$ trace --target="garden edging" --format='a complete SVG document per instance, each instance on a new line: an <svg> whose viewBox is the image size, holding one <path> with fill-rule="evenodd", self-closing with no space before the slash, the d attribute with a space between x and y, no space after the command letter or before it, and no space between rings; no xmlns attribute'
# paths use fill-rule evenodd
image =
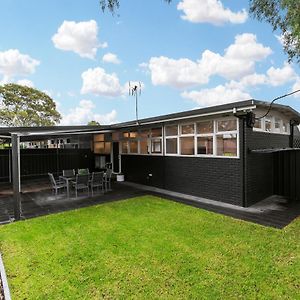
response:
<svg viewBox="0 0 300 300"><path fill-rule="evenodd" d="M2 296L1 294L5 295L4 296L4 300L11 300L10 292L7 279L5 270L4 265L1 254L0 252L0 299L2 299L1 296Z"/></svg>

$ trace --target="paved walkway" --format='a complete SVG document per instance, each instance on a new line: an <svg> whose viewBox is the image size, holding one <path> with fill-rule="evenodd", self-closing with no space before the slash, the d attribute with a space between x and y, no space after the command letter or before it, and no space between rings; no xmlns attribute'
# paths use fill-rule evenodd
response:
<svg viewBox="0 0 300 300"><path fill-rule="evenodd" d="M104 194L99 193L91 197L81 196L77 198L72 197L68 200L64 194L60 195L56 198L50 191L48 181L29 181L22 184L22 214L24 219L85 207L108 202L126 199L149 194L214 212L232 217L266 226L274 227L280 229L286 226L295 219L300 216L300 202L290 202L283 198L274 196L260 202L252 207L246 208L241 207L201 198L135 184L122 183L114 183L111 191ZM8 222L13 219L13 202L11 189L7 184L0 186L0 224Z"/></svg>

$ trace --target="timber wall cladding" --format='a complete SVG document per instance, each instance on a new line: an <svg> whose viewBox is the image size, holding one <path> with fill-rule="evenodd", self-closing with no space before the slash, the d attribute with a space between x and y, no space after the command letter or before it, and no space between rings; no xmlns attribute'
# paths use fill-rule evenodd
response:
<svg viewBox="0 0 300 300"><path fill-rule="evenodd" d="M21 175L23 178L41 176L47 175L48 172L57 174L62 172L63 169L73 169L88 168L93 171L94 167L94 154L90 150L82 149L21 149L20 153L21 163ZM0 150L0 181L9 181L9 165L11 160L9 157L9 150Z"/></svg>

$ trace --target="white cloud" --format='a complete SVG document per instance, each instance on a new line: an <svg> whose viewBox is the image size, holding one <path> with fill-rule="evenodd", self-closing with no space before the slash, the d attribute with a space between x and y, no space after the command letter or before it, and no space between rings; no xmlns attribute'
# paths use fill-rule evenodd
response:
<svg viewBox="0 0 300 300"><path fill-rule="evenodd" d="M119 58L118 58L116 54L110 53L108 53L104 55L102 59L103 62L115 64L120 64L121 62Z"/></svg>
<svg viewBox="0 0 300 300"><path fill-rule="evenodd" d="M39 61L30 57L29 55L20 53L19 50L15 49L9 49L9 50L2 52L0 52L0 73L4 75L4 77L9 78L16 76L24 76L31 74L35 72L36 68L40 63Z"/></svg>
<svg viewBox="0 0 300 300"><path fill-rule="evenodd" d="M18 80L17 83L17 84L33 88L34 86L33 82L31 80L25 79L20 79L22 80Z"/></svg>
<svg viewBox="0 0 300 300"><path fill-rule="evenodd" d="M201 68L198 63L193 61L186 58L178 59L178 60L167 58L169 57L160 56L162 57L152 57L149 62L149 68L151 72L152 83L155 85L169 85L174 87L181 88L195 85L208 83L209 77L207 71L202 69Z"/></svg>
<svg viewBox="0 0 300 300"><path fill-rule="evenodd" d="M222 76L223 78L233 80L238 80L246 76L253 74L256 62L261 61L271 54L272 50L268 47L263 46L262 44L258 43L254 34L244 33L235 37L235 42L225 49L223 56L218 53L215 53L209 50L204 51L200 60L194 61L186 58L174 59L162 56L160 57L152 57L149 62L148 67L151 73L152 83L155 85L168 85L178 88L182 88L195 85L208 83L211 76L216 75Z"/></svg>
<svg viewBox="0 0 300 300"><path fill-rule="evenodd" d="M296 78L297 77L295 72L291 65L286 62L285 62L283 67L281 68L276 68L272 67L268 69L267 73L268 77L268 82L273 86L278 86L286 84L288 82L295 80Z"/></svg>
<svg viewBox="0 0 300 300"><path fill-rule="evenodd" d="M183 19L195 23L210 23L216 25L221 25L225 23L243 23L248 19L248 15L245 9L238 12L234 12L227 8L225 8L220 0L182 0L177 7L178 10L182 10L185 14L180 17Z"/></svg>
<svg viewBox="0 0 300 300"><path fill-rule="evenodd" d="M198 91L183 92L181 95L184 98L189 99L196 103L200 106L211 106L228 103L233 102L250 99L252 97L248 93L241 90L237 88L232 88L226 85L218 85L217 87L209 89L205 89Z"/></svg>
<svg viewBox="0 0 300 300"><path fill-rule="evenodd" d="M97 48L103 48L107 47L107 43L100 44L98 40L98 26L96 20L92 20L84 22L64 21L59 28L57 33L51 38L56 48L66 51L72 51L81 56L87 58L94 59L97 53Z"/></svg>
<svg viewBox="0 0 300 300"><path fill-rule="evenodd" d="M88 122L93 120L99 122L101 125L108 124L116 123L117 122L116 118L117 114L116 110L112 110L112 111L106 114L100 114L94 113L95 104L92 101L88 100L81 100L78 106L74 108L69 110L70 111L66 114L62 114L62 118L61 125L87 125Z"/></svg>
<svg viewBox="0 0 300 300"><path fill-rule="evenodd" d="M91 69L91 68L86 71L82 73L83 84L81 90L81 94L87 94L89 93L101 96L113 97L117 97L121 96L124 92L124 88L120 85L119 79L115 73L110 74L106 73L103 68L97 67L98 68Z"/></svg>

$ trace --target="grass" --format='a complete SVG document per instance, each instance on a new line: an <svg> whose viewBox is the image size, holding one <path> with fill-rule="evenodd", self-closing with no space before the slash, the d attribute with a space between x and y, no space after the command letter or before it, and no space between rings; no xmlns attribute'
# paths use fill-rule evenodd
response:
<svg viewBox="0 0 300 300"><path fill-rule="evenodd" d="M145 299L153 298L170 299L178 298L201 299L300 299L300 218L283 230L268 228L234 219L202 210L150 196L106 204L29 220L0 227L0 250L3 254L13 299L97 299L101 298L114 299L130 298Z"/></svg>

